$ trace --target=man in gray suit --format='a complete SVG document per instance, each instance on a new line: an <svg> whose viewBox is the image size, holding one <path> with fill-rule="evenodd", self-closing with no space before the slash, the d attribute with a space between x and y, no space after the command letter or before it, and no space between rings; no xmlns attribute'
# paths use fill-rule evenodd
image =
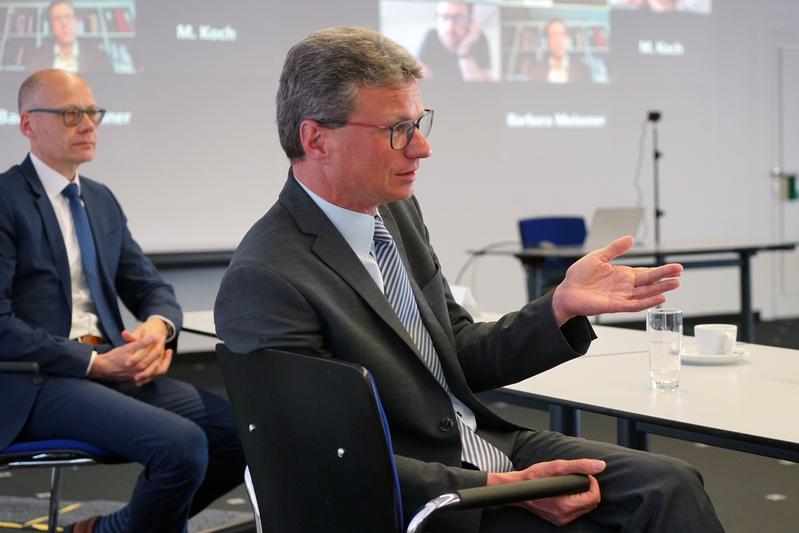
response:
<svg viewBox="0 0 799 533"><path fill-rule="evenodd" d="M405 508L410 514L429 498L456 489L569 473L588 473L592 484L586 493L482 511L443 514L431 524L430 531L627 531L710 532L723 531L696 471L680 460L515 426L490 410L473 394L523 379L585 353L594 335L585 315L646 309L664 301L663 292L677 288L681 265L634 269L609 263L632 246L632 237L622 238L576 262L556 290L493 323L477 323L454 301L431 244L413 188L420 160L432 154L427 139L433 112L424 108L419 90L420 67L404 49L375 32L363 28L339 27L316 32L293 47L286 58L277 95L277 121L282 145L291 162L290 174L277 202L244 237L223 280L214 310L218 333L233 351L252 352L264 348L349 360L367 367L375 378L390 427Z"/></svg>

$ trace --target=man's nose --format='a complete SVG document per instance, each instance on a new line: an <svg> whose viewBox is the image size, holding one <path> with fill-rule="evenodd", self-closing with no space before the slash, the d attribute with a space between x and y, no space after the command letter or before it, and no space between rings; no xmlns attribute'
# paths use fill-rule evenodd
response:
<svg viewBox="0 0 799 533"><path fill-rule="evenodd" d="M411 140L405 149L405 153L406 157L413 159L429 157L432 153L431 147L429 142L417 127Z"/></svg>
<svg viewBox="0 0 799 533"><path fill-rule="evenodd" d="M88 113L84 113L80 121L77 126L78 131L83 132L94 130L98 127L90 118Z"/></svg>

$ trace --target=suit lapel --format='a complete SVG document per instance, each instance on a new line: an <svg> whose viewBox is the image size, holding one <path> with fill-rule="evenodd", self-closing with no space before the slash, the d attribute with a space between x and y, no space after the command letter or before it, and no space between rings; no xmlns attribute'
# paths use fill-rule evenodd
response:
<svg viewBox="0 0 799 533"><path fill-rule="evenodd" d="M464 388L459 385L466 385L466 380L454 349L454 345L445 331L440 321L428 304L426 298L411 272L409 260L401 237L401 233L391 212L387 209L380 209L380 213L386 227L394 239L408 276L423 322L426 327L435 347L446 376L449 385L458 398L463 398Z"/></svg>
<svg viewBox="0 0 799 533"><path fill-rule="evenodd" d="M104 285L108 283L108 276L103 255L104 250L100 245L105 242L105 237L109 229L102 224L104 220L101 203L98 198L97 193L89 180L81 177L81 195L89 222L96 251L98 266Z"/></svg>
<svg viewBox="0 0 799 533"><path fill-rule="evenodd" d="M108 248L108 234L113 228L109 226L108 218L104 206L104 200L98 190L98 185L85 178L81 178L81 193L92 233L97 257L97 266L103 289L115 320L121 331L123 324L117 303L117 295L113 275L109 272L105 254Z"/></svg>
<svg viewBox="0 0 799 533"><path fill-rule="evenodd" d="M391 328L418 356L418 351L414 343L385 297L356 256L349 245L322 211L297 183L290 171L286 185L280 195L280 200L303 232L316 236L311 251L323 262L340 276Z"/></svg>
<svg viewBox="0 0 799 533"><path fill-rule="evenodd" d="M57 274L62 287L62 291L68 306L71 308L71 279L67 255L63 237L51 203L29 157L21 165L23 175L27 180L33 194L36 198L36 205L43 224L45 236L52 255Z"/></svg>

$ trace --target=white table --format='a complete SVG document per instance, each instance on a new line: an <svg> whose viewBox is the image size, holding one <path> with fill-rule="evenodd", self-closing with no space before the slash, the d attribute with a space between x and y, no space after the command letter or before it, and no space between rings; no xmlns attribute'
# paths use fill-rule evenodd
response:
<svg viewBox="0 0 799 533"><path fill-rule="evenodd" d="M648 434L658 434L799 462L799 419L794 410L799 400L799 350L740 343L750 354L743 363L720 366L683 365L680 377L680 388L672 393L651 389L645 332L597 326L599 337L587 355L501 390L501 394L508 401L521 405L532 402L549 404L553 429L558 431L577 425L570 419L578 409L617 417L619 444L646 450ZM685 337L687 347L693 347L693 337Z"/></svg>
<svg viewBox="0 0 799 533"><path fill-rule="evenodd" d="M753 344L738 343L751 353L744 363L724 366L682 365L679 391L671 392L654 391L650 385L646 333L641 331L597 325L593 327L598 335L586 355L499 391L505 400L517 404L544 403L550 405L551 429L573 435L579 434L578 409L618 417L619 444L645 450L648 434L659 434L799 462L799 423L793 409L799 401L799 351ZM211 337L216 337L212 310L185 312L183 330ZM685 336L686 346L693 347L693 337ZM496 319L499 315L486 313L482 319Z"/></svg>
<svg viewBox="0 0 799 533"><path fill-rule="evenodd" d="M216 334L213 314L213 310L201 310L199 311L188 311L184 313L182 330L197 334L217 338Z"/></svg>

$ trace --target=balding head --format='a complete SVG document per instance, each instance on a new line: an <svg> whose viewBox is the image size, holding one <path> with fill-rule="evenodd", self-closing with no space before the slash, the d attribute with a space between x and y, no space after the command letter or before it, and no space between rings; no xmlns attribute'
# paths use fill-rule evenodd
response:
<svg viewBox="0 0 799 533"><path fill-rule="evenodd" d="M83 79L76 75L60 69L44 69L36 72L32 74L24 81L20 87L18 95L18 110L20 114L28 109L39 106L42 95L48 88L57 87L62 87L72 85L80 85L88 87L87 83Z"/></svg>
<svg viewBox="0 0 799 533"><path fill-rule="evenodd" d="M30 140L31 153L49 166L69 179L74 179L78 165L93 159L97 138L97 124L93 122L91 112L97 109L95 98L88 83L78 76L62 70L50 69L36 72L27 78L20 88L18 99L20 114L20 132ZM77 110L82 112L77 123L67 123L65 110Z"/></svg>

